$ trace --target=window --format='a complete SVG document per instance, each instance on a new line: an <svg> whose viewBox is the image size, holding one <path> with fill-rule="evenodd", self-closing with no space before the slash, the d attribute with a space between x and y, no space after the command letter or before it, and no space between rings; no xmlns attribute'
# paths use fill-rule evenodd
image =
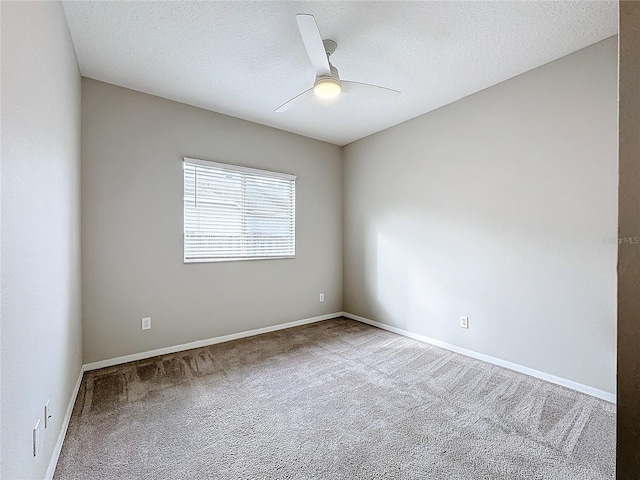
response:
<svg viewBox="0 0 640 480"><path fill-rule="evenodd" d="M290 258L295 257L295 176L291 175L194 159L184 157L184 263L249 259Z"/></svg>

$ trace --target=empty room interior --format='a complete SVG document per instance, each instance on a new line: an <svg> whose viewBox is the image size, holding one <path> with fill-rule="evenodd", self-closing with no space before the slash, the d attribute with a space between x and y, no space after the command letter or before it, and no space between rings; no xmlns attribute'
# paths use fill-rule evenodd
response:
<svg viewBox="0 0 640 480"><path fill-rule="evenodd" d="M640 475L640 74L640 1L211 2L1 1L1 71L0 478L5 479L639 479Z"/></svg>

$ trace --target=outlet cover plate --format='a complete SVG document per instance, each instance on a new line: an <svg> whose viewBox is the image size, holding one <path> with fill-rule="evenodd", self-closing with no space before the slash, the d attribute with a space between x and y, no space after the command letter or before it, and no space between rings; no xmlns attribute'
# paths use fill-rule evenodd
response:
<svg viewBox="0 0 640 480"><path fill-rule="evenodd" d="M464 329L468 329L469 327L469 317L467 316L461 316L460 319L460 327Z"/></svg>
<svg viewBox="0 0 640 480"><path fill-rule="evenodd" d="M142 323L141 321L142 330L147 330L151 329L151 317L144 317L146 318L142 318Z"/></svg>

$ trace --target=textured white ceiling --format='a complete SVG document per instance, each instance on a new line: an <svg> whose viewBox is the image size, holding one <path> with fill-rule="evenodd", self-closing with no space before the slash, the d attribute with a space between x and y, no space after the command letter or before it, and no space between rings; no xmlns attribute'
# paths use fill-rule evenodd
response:
<svg viewBox="0 0 640 480"><path fill-rule="evenodd" d="M617 5L616 1L422 2L241 2L152 2L66 1L64 6L82 75L337 144L341 146L444 105L594 43L617 33ZM282 113L273 113L276 107L314 84L314 72L304 50L294 14L311 13L316 17L322 36L336 41L339 47L331 58L343 79L376 84L403 91L399 99L391 102L371 96L342 95L330 103L314 99L310 104Z"/></svg>

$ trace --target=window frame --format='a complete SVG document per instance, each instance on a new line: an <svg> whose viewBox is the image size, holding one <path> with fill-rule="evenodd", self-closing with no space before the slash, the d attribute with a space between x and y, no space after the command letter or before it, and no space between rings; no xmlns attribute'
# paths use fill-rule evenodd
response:
<svg viewBox="0 0 640 480"><path fill-rule="evenodd" d="M256 168L213 161L198 159L190 157L183 157L183 253L183 261L185 264L198 263L210 263L244 261L266 260L289 259L295 259L296 255L296 198L297 194L296 189L296 175ZM293 254L289 255L244 256L226 257L209 257L187 258L187 244L185 240L186 234L186 221L187 217L185 207L186 187L185 172L187 164L196 166L215 168L220 170L257 176L264 178L273 178L282 179L293 182L293 221L292 240Z"/></svg>

